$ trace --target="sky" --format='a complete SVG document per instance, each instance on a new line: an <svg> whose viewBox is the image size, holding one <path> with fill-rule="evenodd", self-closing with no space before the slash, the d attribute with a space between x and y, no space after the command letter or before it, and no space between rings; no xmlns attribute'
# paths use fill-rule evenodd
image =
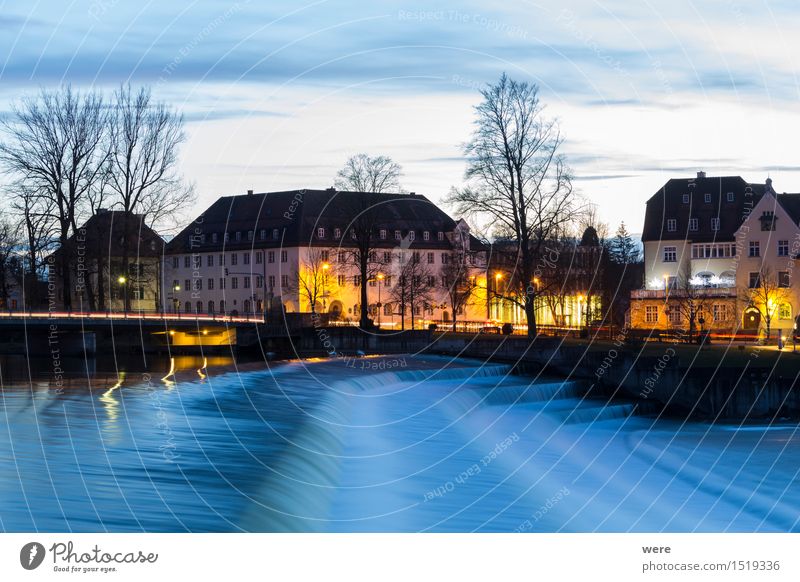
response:
<svg viewBox="0 0 800 582"><path fill-rule="evenodd" d="M566 139L563 148L580 193L598 206L600 219L613 231L623 219L634 234L641 231L645 202L669 178L691 177L700 169L714 175L740 175L754 183L772 177L776 191L800 191L800 163L796 158L795 136L800 135L800 85L794 59L800 52L800 8L792 1L590 1L439 2L317 0L313 2L261 1L0 0L0 115L7 115L18 98L63 83L110 92L120 82L151 86L157 97L173 104L186 118L187 140L182 151L182 173L195 184L199 198L197 212L219 196L255 191L329 187L347 157L360 152L389 155L403 166L402 186L437 201L463 182L465 164L461 145L469 138L480 88L506 74L515 79L538 84L547 115L558 119Z"/></svg>

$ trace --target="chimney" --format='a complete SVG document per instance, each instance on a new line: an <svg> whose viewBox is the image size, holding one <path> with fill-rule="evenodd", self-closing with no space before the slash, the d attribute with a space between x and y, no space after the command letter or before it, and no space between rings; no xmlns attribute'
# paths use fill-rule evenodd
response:
<svg viewBox="0 0 800 582"><path fill-rule="evenodd" d="M702 178L706 178L706 172L704 171L698 171L697 173L697 177L698 179Z"/></svg>
<svg viewBox="0 0 800 582"><path fill-rule="evenodd" d="M253 195L253 191L254 190L251 189L247 190L247 195Z"/></svg>

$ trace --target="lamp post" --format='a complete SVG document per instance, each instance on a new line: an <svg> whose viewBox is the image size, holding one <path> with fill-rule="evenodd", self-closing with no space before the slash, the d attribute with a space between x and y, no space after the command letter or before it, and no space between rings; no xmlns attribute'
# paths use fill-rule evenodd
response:
<svg viewBox="0 0 800 582"><path fill-rule="evenodd" d="M181 288L179 284L176 284L173 289L174 292L173 297L173 308L174 312L178 313L178 299L175 293L179 292Z"/></svg>
<svg viewBox="0 0 800 582"><path fill-rule="evenodd" d="M382 273L377 273L378 296L379 294L377 306L378 312L378 327L381 327L381 315L382 310L381 293L381 286L384 276Z"/></svg>
<svg viewBox="0 0 800 582"><path fill-rule="evenodd" d="M330 264L325 261L322 265L323 274L322 285L322 293L323 313L327 312L326 297L326 292L327 272L330 268Z"/></svg>
<svg viewBox="0 0 800 582"><path fill-rule="evenodd" d="M118 277L118 282L122 288L123 304L123 311L127 313L127 289L126 285L127 279L123 274Z"/></svg>
<svg viewBox="0 0 800 582"><path fill-rule="evenodd" d="M495 295L496 303L495 301L496 309L495 316L496 314L496 319L501 320L500 307L500 298L498 293L500 282L503 276L501 272L495 272Z"/></svg>

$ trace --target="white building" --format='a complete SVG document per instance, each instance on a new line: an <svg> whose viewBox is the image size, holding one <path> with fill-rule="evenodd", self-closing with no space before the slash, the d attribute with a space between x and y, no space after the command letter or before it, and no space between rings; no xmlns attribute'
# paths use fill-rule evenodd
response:
<svg viewBox="0 0 800 582"><path fill-rule="evenodd" d="M385 326L409 326L413 315L415 326L432 322L449 322L452 318L448 290L452 285L449 264L462 256L473 293L456 318L462 321L484 321L488 315L485 294L485 250L463 221L455 221L424 197L416 194L376 194L327 190L290 191L221 197L167 245L164 267L165 310L174 312L248 314L311 313L313 300L316 313L327 313L333 320L358 321L361 285L366 284L371 318ZM354 257L356 251L353 231L362 225L365 211L372 218L368 281L362 281ZM400 301L397 287L402 281L413 295L413 288L420 290L416 298ZM418 265L407 279L400 279L411 264Z"/></svg>

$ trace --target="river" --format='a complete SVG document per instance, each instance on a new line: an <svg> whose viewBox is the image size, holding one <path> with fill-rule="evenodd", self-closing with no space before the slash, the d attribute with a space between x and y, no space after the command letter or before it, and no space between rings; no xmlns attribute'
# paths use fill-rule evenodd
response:
<svg viewBox="0 0 800 582"><path fill-rule="evenodd" d="M640 415L633 404L587 399L582 381L558 378L513 376L507 366L429 356L401 355L369 358L238 364L229 358L181 358L137 362L74 362L62 381L56 381L46 362L1 359L0 442L0 531L214 532L219 531L499 531L503 532L748 531L797 531L800 518L800 437L797 424L715 425Z"/></svg>

